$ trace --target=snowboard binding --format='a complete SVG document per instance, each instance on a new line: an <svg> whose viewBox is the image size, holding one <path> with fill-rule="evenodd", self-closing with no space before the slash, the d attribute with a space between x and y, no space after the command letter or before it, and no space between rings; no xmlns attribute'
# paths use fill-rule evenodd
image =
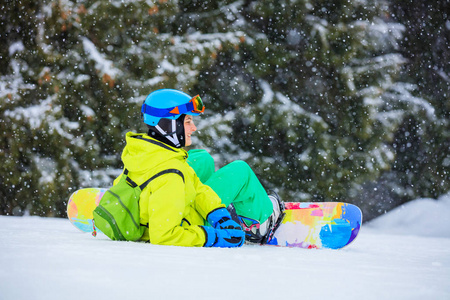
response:
<svg viewBox="0 0 450 300"><path fill-rule="evenodd" d="M232 203L227 208L231 215L233 220L241 224L246 235L246 243L251 244L261 244L261 245L269 243L272 239L276 231L279 227L283 220L285 216L285 207L278 194L274 191L270 191L269 198L272 202L273 208L274 206L273 212L266 221L261 224L259 221L246 217L237 215L236 211Z"/></svg>

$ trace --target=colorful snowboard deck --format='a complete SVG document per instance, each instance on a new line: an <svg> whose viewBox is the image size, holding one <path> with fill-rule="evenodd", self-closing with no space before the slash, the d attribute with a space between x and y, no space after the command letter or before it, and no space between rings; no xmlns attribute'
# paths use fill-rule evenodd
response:
<svg viewBox="0 0 450 300"><path fill-rule="evenodd" d="M307 203L299 202L285 202L285 217L271 240L268 244L277 246L322 249L320 248L339 249L351 243L358 235L362 222L362 214L360 209L356 205L339 202L311 202ZM84 188L73 193L70 198L67 205L67 211L68 217L71 223L80 230L84 232L93 232L93 211L98 205L107 188Z"/></svg>
<svg viewBox="0 0 450 300"><path fill-rule="evenodd" d="M72 224L80 230L84 232L93 232L93 212L98 205L105 192L107 191L107 188L86 188L75 191L70 197L67 206L67 214L69 219Z"/></svg>
<svg viewBox="0 0 450 300"><path fill-rule="evenodd" d="M275 233L269 244L273 245L290 247L311 248L320 248L339 249L351 243L355 239L359 232L362 222L362 214L360 209L356 205L339 202L325 202L309 203L285 202L286 209L285 211L286 215L282 223Z"/></svg>

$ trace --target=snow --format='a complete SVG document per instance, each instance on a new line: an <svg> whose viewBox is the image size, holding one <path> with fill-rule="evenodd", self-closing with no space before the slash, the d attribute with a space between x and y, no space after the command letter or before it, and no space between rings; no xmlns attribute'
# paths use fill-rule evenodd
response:
<svg viewBox="0 0 450 300"><path fill-rule="evenodd" d="M450 222L448 217L450 212L450 193L436 200L419 198L363 226L360 235L353 244L341 250L311 250L265 246L247 246L237 249L199 248L188 248L125 242L113 242L102 236L95 238L79 231L66 219L0 216L0 300L19 299L127 299L132 295L137 298L166 299L450 299Z"/></svg>
<svg viewBox="0 0 450 300"><path fill-rule="evenodd" d="M413 84L403 83L397 83L392 85L390 89L391 91L384 94L388 101L396 101L404 103L411 106L415 112L421 110L425 112L427 116L430 120L436 120L435 110L433 106L427 101L421 98L413 96L413 92L417 90L417 86Z"/></svg>
<svg viewBox="0 0 450 300"><path fill-rule="evenodd" d="M18 41L13 43L12 43L9 48L9 56L13 56L16 52L22 52L25 48L22 41Z"/></svg>
<svg viewBox="0 0 450 300"><path fill-rule="evenodd" d="M6 75L0 76L0 98L5 99L6 103L10 101L9 94L13 95L17 93L17 91L22 90L26 91L27 90L32 90L36 88L34 84L25 83L21 73L22 70L28 70L28 66L26 63L19 61L13 58L10 63L10 67L13 71L11 73Z"/></svg>
<svg viewBox="0 0 450 300"><path fill-rule="evenodd" d="M368 225L381 231L404 235L409 235L412 231L415 235L427 237L441 237L450 238L450 193L442 196L437 200L428 198L419 199L407 203L372 221Z"/></svg>
<svg viewBox="0 0 450 300"><path fill-rule="evenodd" d="M288 124L293 124L298 121L298 116L304 116L310 120L310 125L318 124L322 129L327 129L329 126L320 116L314 113L310 113L284 95L282 93L273 91L270 84L266 81L262 80L259 80L259 85L263 92L263 96L258 106L261 110L265 110L266 106L274 102L275 98L280 103L276 104L277 111L282 114Z"/></svg>
<svg viewBox="0 0 450 300"><path fill-rule="evenodd" d="M50 96L43 100L39 104L26 107L18 107L13 110L5 110L5 116L10 117L17 120L26 120L30 124L31 128L35 129L40 127L42 123L48 114L48 112L52 110L52 104L53 100ZM60 108L55 108L58 109Z"/></svg>
<svg viewBox="0 0 450 300"><path fill-rule="evenodd" d="M83 37L80 39L82 40L85 52L89 55L89 58L93 60L95 62L96 66L96 67L102 74L106 74L114 78L122 73L119 69L115 68L112 61L108 60L105 55L99 52L93 42L88 39L89 38Z"/></svg>

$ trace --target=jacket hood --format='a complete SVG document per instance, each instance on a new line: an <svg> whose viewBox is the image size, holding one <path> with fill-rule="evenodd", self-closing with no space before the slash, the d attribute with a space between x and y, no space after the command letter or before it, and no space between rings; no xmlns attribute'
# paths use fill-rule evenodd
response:
<svg viewBox="0 0 450 300"><path fill-rule="evenodd" d="M128 132L126 135L126 144L121 157L125 168L132 172L141 173L145 173L161 164L167 162L167 160L174 159L186 160L188 156L187 152L183 149L174 147L166 144L147 135L140 133Z"/></svg>

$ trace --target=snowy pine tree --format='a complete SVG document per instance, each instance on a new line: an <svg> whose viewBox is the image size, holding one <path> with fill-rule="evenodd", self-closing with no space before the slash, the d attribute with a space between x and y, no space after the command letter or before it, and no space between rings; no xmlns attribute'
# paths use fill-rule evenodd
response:
<svg viewBox="0 0 450 300"><path fill-rule="evenodd" d="M80 187L93 186L109 186L116 175L121 172L120 156L123 145L123 138L125 131L141 129L140 106L148 93L155 89L164 87L188 90L196 81L196 76L200 70L214 61L217 51L225 45L240 43L239 34L204 36L194 32L178 35L171 25L181 11L177 1L41 1L37 2L24 0L10 2L2 8L1 39L4 46L1 50L0 100L2 150L0 156L3 162L1 166L0 211L7 214L21 214L26 208L34 214L64 216L66 202L71 192Z"/></svg>
<svg viewBox="0 0 450 300"><path fill-rule="evenodd" d="M445 0L428 5L425 0L414 6L410 1L357 0L281 1L226 0L220 1L174 0L148 1L86 0L82 1L20 0L1 4L0 21L0 96L0 157L3 163L0 167L0 214L22 214L26 208L33 214L64 216L66 200L74 189L89 186L109 186L121 169L120 157L124 133L129 130L144 131L138 111L147 94L158 88L175 88L203 96L207 112L196 121L200 132L196 137L196 146L208 148L221 166L235 159L244 159L254 168L266 187L278 189L286 201L311 200L342 200L358 203L369 217L419 195L435 196L448 190L448 92L448 25Z"/></svg>
<svg viewBox="0 0 450 300"><path fill-rule="evenodd" d="M395 139L394 145L397 150L397 159L394 168L394 173L398 180L398 185L403 187L403 201L419 196L436 198L450 189L449 175L450 171L450 76L450 26L449 15L450 3L446 1L391 1L391 12L396 20L407 27L402 43L402 54L408 61L402 71L402 79L410 84L407 87L411 96L409 103L409 114L404 119Z"/></svg>
<svg viewBox="0 0 450 300"><path fill-rule="evenodd" d="M228 22L227 28L246 32L245 41L241 47L222 53L213 67L203 72L199 87L213 99L220 99L220 104L215 104L214 109L225 114L220 120L216 117L210 120L216 125L204 130L211 136L223 134L229 138L230 143L216 143L212 148L221 153L224 163L236 158L246 158L269 187L282 189L287 200L345 200L359 193L360 184L377 178L383 170L389 170L395 155L390 143L399 124L398 114L386 104L385 94L394 85L397 73L405 60L398 52L398 41L404 28L401 24L390 22L384 17L387 13L384 3L377 1L364 2L354 1L277 1L236 1L226 9L222 9L222 23ZM205 144L211 145L213 138L205 140ZM231 150L235 156L226 156Z"/></svg>

